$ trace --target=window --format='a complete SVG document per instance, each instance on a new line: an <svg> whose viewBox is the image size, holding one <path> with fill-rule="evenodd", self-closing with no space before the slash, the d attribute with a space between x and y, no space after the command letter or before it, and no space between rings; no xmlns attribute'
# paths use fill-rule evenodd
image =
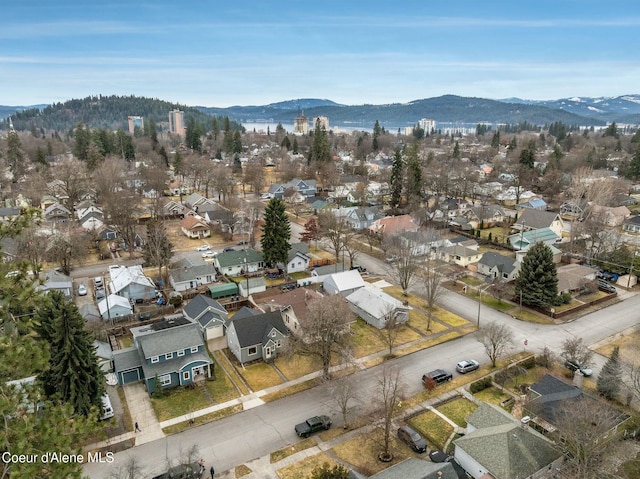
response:
<svg viewBox="0 0 640 479"><path fill-rule="evenodd" d="M177 356L180 357L184 356L185 355L185 351L184 350L181 350L177 351Z"/></svg>
<svg viewBox="0 0 640 479"><path fill-rule="evenodd" d="M166 386L171 384L171 376L170 374L166 374L159 377L160 384L163 386Z"/></svg>
<svg viewBox="0 0 640 479"><path fill-rule="evenodd" d="M193 346L190 348L190 352L193 353L197 353L198 351L198 346Z"/></svg>
<svg viewBox="0 0 640 479"><path fill-rule="evenodd" d="M277 348L280 348L282 345L282 340L277 340L275 343Z"/></svg>
<svg viewBox="0 0 640 479"><path fill-rule="evenodd" d="M159 357L157 356L153 356L155 357L151 357L151 363L158 363L159 361Z"/></svg>
<svg viewBox="0 0 640 479"><path fill-rule="evenodd" d="M183 380L187 381L188 380L190 379L190 375L189 371L184 371L183 374Z"/></svg>
<svg viewBox="0 0 640 479"><path fill-rule="evenodd" d="M168 359L172 359L173 357L173 352L170 352L165 354L165 357L168 361Z"/></svg>
<svg viewBox="0 0 640 479"><path fill-rule="evenodd" d="M249 355L253 355L257 354L257 347L251 347L248 349L248 353Z"/></svg>

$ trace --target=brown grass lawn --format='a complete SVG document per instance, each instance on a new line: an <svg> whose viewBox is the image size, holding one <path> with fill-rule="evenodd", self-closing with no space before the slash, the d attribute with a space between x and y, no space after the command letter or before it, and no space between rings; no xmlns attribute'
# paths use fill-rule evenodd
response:
<svg viewBox="0 0 640 479"><path fill-rule="evenodd" d="M619 346L620 352L620 357L622 360L631 362L640 365L640 358L637 353L640 342L640 330L617 338L612 342L595 350L599 353L609 358L615 346Z"/></svg>
<svg viewBox="0 0 640 479"><path fill-rule="evenodd" d="M202 409L211 405L198 388L191 389L187 388L173 388L165 391L163 398L151 398L151 402L159 421L167 420L171 418L190 413L190 412Z"/></svg>
<svg viewBox="0 0 640 479"><path fill-rule="evenodd" d="M282 383L282 380L273 367L265 363L256 363L247 366L243 369L239 369L240 373L249 385L253 391L259 391Z"/></svg>
<svg viewBox="0 0 640 479"><path fill-rule="evenodd" d="M331 450L340 459L352 465L359 472L368 475L374 474L395 464L409 457L422 457L412 452L410 448L396 439L396 429L391 430L390 450L394 456L393 462L387 463L382 463L377 458L378 453L383 449L382 443L383 435L382 430L377 429L370 433L339 444Z"/></svg>
<svg viewBox="0 0 640 479"><path fill-rule="evenodd" d="M466 418L477 409L477 405L467 399L461 397L439 405L436 409L439 411L459 426L466 428L467 425Z"/></svg>
<svg viewBox="0 0 640 479"><path fill-rule="evenodd" d="M503 392L498 388L492 386L474 394L474 397L481 401L497 405L499 405L505 400L509 399L511 396Z"/></svg>
<svg viewBox="0 0 640 479"><path fill-rule="evenodd" d="M288 380L296 379L312 372L320 370L321 366L320 362L316 357L299 355L300 354L295 354L290 357L280 357L276 358L275 363L276 367L283 373Z"/></svg>
<svg viewBox="0 0 640 479"><path fill-rule="evenodd" d="M314 447L317 445L316 441L312 438L307 438L291 445L287 447L271 453L270 458L270 463L275 463L283 459L300 451L310 448Z"/></svg>
<svg viewBox="0 0 640 479"><path fill-rule="evenodd" d="M235 469L234 474L236 479L252 473L253 471L247 466L243 464L239 466L236 466Z"/></svg>
<svg viewBox="0 0 640 479"><path fill-rule="evenodd" d="M469 321L447 310L437 307L436 308L434 314L436 318L452 327L456 327L463 326L469 324Z"/></svg>
<svg viewBox="0 0 640 479"><path fill-rule="evenodd" d="M330 456L323 452L313 456L308 457L295 463L275 471L280 479L299 479L309 477L314 468L322 466L324 463L328 463L331 467L337 464Z"/></svg>
<svg viewBox="0 0 640 479"><path fill-rule="evenodd" d="M409 325L420 331L423 335L427 336L432 334L436 334L444 331L448 328L436 320L437 319L436 310L432 316L430 327L430 330L427 330L428 317L420 311L414 310L409 310Z"/></svg>
<svg viewBox="0 0 640 479"><path fill-rule="evenodd" d="M430 447L443 450L446 442L453 431L453 427L433 412L431 410L409 419L408 423L425 437Z"/></svg>
<svg viewBox="0 0 640 479"><path fill-rule="evenodd" d="M231 381L227 375L223 373L221 368L215 363L216 381L206 381L206 384L216 402L221 403L237 398L239 394L237 390L233 385Z"/></svg>
<svg viewBox="0 0 640 479"><path fill-rule="evenodd" d="M553 320L548 316L536 313L532 311L525 309L520 310L519 307L516 307L511 310L510 314L516 318L525 321L538 324L553 324Z"/></svg>

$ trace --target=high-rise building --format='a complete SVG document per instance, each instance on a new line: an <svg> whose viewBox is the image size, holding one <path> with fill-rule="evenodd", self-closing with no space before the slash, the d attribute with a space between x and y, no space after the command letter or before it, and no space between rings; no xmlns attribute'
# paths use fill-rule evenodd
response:
<svg viewBox="0 0 640 479"><path fill-rule="evenodd" d="M314 129L318 127L318 125L321 129L324 128L324 130L328 132L329 130L329 121L328 117L324 116L319 116L314 118Z"/></svg>
<svg viewBox="0 0 640 479"><path fill-rule="evenodd" d="M426 136L432 133L435 129L436 124L435 120L423 118L424 119L419 120L418 124L420 128L424 130Z"/></svg>
<svg viewBox="0 0 640 479"><path fill-rule="evenodd" d="M179 135L184 137L185 129L184 116L184 112L176 109L169 112L169 129L171 133Z"/></svg>
<svg viewBox="0 0 640 479"><path fill-rule="evenodd" d="M142 131L144 128L144 124L143 117L139 116L128 116L128 126L129 132L132 136L133 135L135 130L135 127L139 127Z"/></svg>
<svg viewBox="0 0 640 479"><path fill-rule="evenodd" d="M305 134L305 135L309 133L309 122L307 117L302 114L294 119L294 131L293 129L294 134Z"/></svg>

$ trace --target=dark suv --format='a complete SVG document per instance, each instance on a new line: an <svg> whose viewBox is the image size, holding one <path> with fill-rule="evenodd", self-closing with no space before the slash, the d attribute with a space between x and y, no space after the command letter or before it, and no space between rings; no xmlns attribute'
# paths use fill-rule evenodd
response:
<svg viewBox="0 0 640 479"><path fill-rule="evenodd" d="M437 384L452 380L452 373L449 372L442 369L437 369L425 374L422 378L423 384L430 378Z"/></svg>
<svg viewBox="0 0 640 479"><path fill-rule="evenodd" d="M423 453L427 451L427 446L426 442L418 432L408 426L403 426L398 429L398 435L399 439L403 441L409 445L414 451L419 453Z"/></svg>

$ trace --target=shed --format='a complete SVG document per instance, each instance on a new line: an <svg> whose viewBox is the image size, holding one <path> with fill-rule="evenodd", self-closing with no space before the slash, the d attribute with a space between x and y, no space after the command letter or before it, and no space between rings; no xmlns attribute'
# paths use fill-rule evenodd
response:
<svg viewBox="0 0 640 479"><path fill-rule="evenodd" d="M218 285L210 286L209 289L210 295L212 299L217 299L229 296L238 295L238 285L232 282L230 283L226 283Z"/></svg>

